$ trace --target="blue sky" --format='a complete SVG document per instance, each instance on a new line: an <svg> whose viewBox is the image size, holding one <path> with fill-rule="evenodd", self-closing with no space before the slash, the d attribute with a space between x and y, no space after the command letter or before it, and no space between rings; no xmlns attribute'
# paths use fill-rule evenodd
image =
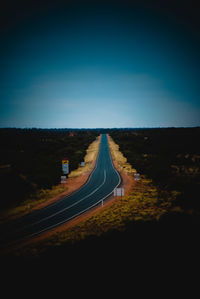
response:
<svg viewBox="0 0 200 299"><path fill-rule="evenodd" d="M175 16L164 9L159 10L145 5L134 5L127 2L110 2L82 5L78 2L65 4L60 0L52 6L35 8L22 6L18 19L4 25L6 29L1 33L0 72L1 77L0 90L0 127L81 128L112 127L155 127L178 126L200 126L199 76L199 28L193 24L180 22L182 16Z"/></svg>

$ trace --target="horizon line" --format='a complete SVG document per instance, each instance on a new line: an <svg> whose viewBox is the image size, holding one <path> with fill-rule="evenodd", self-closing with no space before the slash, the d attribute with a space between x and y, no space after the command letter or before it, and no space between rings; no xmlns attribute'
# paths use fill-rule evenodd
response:
<svg viewBox="0 0 200 299"><path fill-rule="evenodd" d="M16 129L29 130L33 129L38 130L124 130L129 129L127 130L136 129L158 129L177 128L200 128L200 124L199 126L156 126L134 127L98 127L90 128L84 127L80 128L76 127L0 127L0 129Z"/></svg>

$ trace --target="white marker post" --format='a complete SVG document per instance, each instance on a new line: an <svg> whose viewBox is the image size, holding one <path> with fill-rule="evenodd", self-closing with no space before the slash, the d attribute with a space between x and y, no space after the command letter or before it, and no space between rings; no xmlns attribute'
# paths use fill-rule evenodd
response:
<svg viewBox="0 0 200 299"><path fill-rule="evenodd" d="M121 200L123 195L124 197L124 188L115 188L114 191L114 196L121 196Z"/></svg>
<svg viewBox="0 0 200 299"><path fill-rule="evenodd" d="M140 174L139 173L135 173L134 175L134 179L135 181L139 181L140 179Z"/></svg>
<svg viewBox="0 0 200 299"><path fill-rule="evenodd" d="M66 176L61 176L61 184L65 184L66 182Z"/></svg>

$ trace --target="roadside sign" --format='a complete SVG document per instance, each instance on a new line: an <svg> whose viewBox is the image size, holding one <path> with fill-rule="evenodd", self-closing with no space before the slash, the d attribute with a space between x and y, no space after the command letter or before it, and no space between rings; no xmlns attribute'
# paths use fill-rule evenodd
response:
<svg viewBox="0 0 200 299"><path fill-rule="evenodd" d="M124 196L124 188L115 188L114 191L114 196Z"/></svg>
<svg viewBox="0 0 200 299"><path fill-rule="evenodd" d="M68 174L69 172L69 164L62 164L62 170L64 174Z"/></svg>
<svg viewBox="0 0 200 299"><path fill-rule="evenodd" d="M63 174L69 174L69 162L68 158L63 158L62 161L62 168Z"/></svg>
<svg viewBox="0 0 200 299"><path fill-rule="evenodd" d="M66 176L61 176L61 183L66 183Z"/></svg>
<svg viewBox="0 0 200 299"><path fill-rule="evenodd" d="M62 163L63 164L69 164L69 160L67 158L63 158Z"/></svg>

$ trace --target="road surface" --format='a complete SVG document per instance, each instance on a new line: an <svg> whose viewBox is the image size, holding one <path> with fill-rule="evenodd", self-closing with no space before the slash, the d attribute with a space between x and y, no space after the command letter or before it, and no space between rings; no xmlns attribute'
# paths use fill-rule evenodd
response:
<svg viewBox="0 0 200 299"><path fill-rule="evenodd" d="M107 136L103 133L101 140L101 142L96 164L94 169L85 185L72 194L42 209L20 218L11 223L6 229L4 227L3 239L1 244L12 244L34 236L68 221L99 204L104 200L111 195L115 187L116 187L122 182L119 174L115 169L113 165L108 145Z"/></svg>

